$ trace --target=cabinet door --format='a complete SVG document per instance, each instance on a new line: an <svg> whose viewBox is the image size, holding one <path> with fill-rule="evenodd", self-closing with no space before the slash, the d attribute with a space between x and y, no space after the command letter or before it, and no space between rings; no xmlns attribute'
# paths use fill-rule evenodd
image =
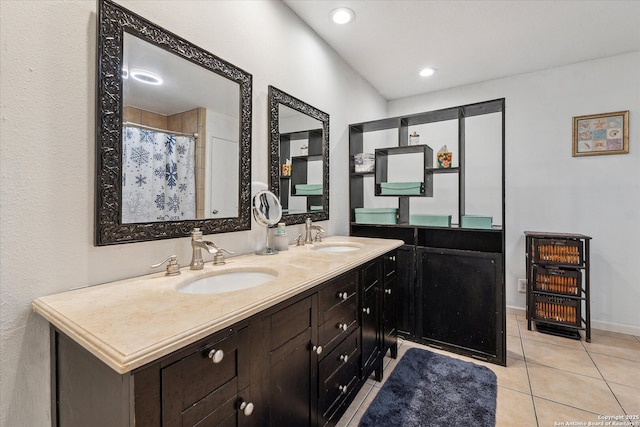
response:
<svg viewBox="0 0 640 427"><path fill-rule="evenodd" d="M361 271L361 287L362 291L361 318L361 336L362 358L362 376L365 378L369 376L373 370L378 368L381 350L380 318L379 307L380 307L379 296L381 285L381 277L382 269L381 260L377 260L364 267Z"/></svg>
<svg viewBox="0 0 640 427"><path fill-rule="evenodd" d="M396 259L397 265L395 303L397 304L396 317L396 327L399 335L410 337L416 337L416 312L415 308L416 304L415 291L415 250L414 246L406 245L398 248Z"/></svg>
<svg viewBox="0 0 640 427"><path fill-rule="evenodd" d="M502 264L500 254L457 250L426 248L418 248L418 278L422 293L421 298L421 339L432 344L448 346L453 349L457 348L471 350L478 355L493 360L501 358L503 333L502 326Z"/></svg>
<svg viewBox="0 0 640 427"><path fill-rule="evenodd" d="M317 297L313 295L280 310L269 316L267 320L268 333L270 337L269 372L269 381L266 385L268 405L269 426L310 426L316 423L318 348L313 348L317 340Z"/></svg>

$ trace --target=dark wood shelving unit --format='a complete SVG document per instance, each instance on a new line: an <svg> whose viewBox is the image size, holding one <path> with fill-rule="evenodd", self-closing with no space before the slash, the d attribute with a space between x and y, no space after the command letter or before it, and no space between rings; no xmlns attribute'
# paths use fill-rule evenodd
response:
<svg viewBox="0 0 640 427"><path fill-rule="evenodd" d="M532 324L540 332L576 339L581 339L579 331L584 329L587 343L591 341L590 304L590 237L583 234L553 233L526 231L525 238L527 289L527 318L528 330L532 330Z"/></svg>
<svg viewBox="0 0 640 427"><path fill-rule="evenodd" d="M398 334L407 339L506 366L506 307L504 283L504 185L505 99L497 99L489 101L411 115L354 124L349 126L350 156L350 234L356 236L401 239L406 243L398 250L397 293L395 300L398 306L395 312ZM457 176L457 225L466 211L465 171L468 159L465 155L465 122L467 118L492 113L500 113L501 133L495 137L500 139L501 151L494 154L501 158L501 219L500 226L489 229L470 229L457 226L443 227L410 225L411 197L431 197L438 189L434 176L440 174L453 174ZM355 172L355 155L365 152L365 135L370 132L390 130L389 134L396 133L395 145L382 148L376 146L376 154L382 152L388 156L395 152L400 153L424 150L419 145L409 146L409 127L443 121L456 121L450 128L457 128L457 166L449 168L433 168L432 150L429 146L422 173L425 189L424 194L385 196L385 200L397 197L397 224L367 224L356 222L355 208L372 208L364 203L371 196L380 196L379 183L386 181L386 163L379 165L379 159L386 160L383 156L376 155L376 168L374 172ZM373 195L365 194L365 180L373 180Z"/></svg>

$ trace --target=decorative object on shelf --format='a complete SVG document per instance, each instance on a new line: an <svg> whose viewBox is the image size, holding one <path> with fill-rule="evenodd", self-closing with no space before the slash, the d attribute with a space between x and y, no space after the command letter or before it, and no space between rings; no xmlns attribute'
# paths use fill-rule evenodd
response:
<svg viewBox="0 0 640 427"><path fill-rule="evenodd" d="M449 168L451 167L452 159L452 152L447 151L447 147L445 144L437 153L437 167L440 168Z"/></svg>
<svg viewBox="0 0 640 427"><path fill-rule="evenodd" d="M464 228L487 229L492 229L492 216L470 215L463 215L461 218L461 227Z"/></svg>
<svg viewBox="0 0 640 427"><path fill-rule="evenodd" d="M375 158L373 153L359 153L354 156L354 168L356 173L367 173L374 172L375 166Z"/></svg>
<svg viewBox="0 0 640 427"><path fill-rule="evenodd" d="M420 195L424 193L424 183L420 182L383 182L380 184L381 190L380 195Z"/></svg>
<svg viewBox="0 0 640 427"><path fill-rule="evenodd" d="M397 208L355 208L355 222L362 224L397 224Z"/></svg>
<svg viewBox="0 0 640 427"><path fill-rule="evenodd" d="M308 147L308 145L302 145L300 148L300 155L303 156L307 156L309 152Z"/></svg>
<svg viewBox="0 0 640 427"><path fill-rule="evenodd" d="M629 151L629 110L616 112L579 116L573 117L573 144L572 157L583 156L609 154L627 154Z"/></svg>
<svg viewBox="0 0 640 427"><path fill-rule="evenodd" d="M282 170L281 172L282 176L291 176L291 160L289 159L287 159L285 163L282 166Z"/></svg>
<svg viewBox="0 0 640 427"><path fill-rule="evenodd" d="M440 227L450 227L452 215L440 215L418 214L410 214L409 224L412 225L433 226Z"/></svg>
<svg viewBox="0 0 640 427"><path fill-rule="evenodd" d="M409 137L409 145L418 145L419 143L420 135L416 132L414 131Z"/></svg>
<svg viewBox="0 0 640 427"><path fill-rule="evenodd" d="M537 331L571 338L580 339L579 330L586 330L586 342L591 341L590 314L589 245L591 237L577 234L531 232L527 231L525 245L527 264L527 310L528 330L535 323Z"/></svg>

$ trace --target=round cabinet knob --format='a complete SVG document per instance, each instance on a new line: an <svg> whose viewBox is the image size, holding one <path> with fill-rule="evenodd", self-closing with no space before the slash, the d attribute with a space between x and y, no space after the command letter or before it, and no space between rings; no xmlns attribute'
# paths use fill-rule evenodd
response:
<svg viewBox="0 0 640 427"><path fill-rule="evenodd" d="M337 325L337 328L342 330L346 332L348 329L348 325L345 323L341 323Z"/></svg>
<svg viewBox="0 0 640 427"><path fill-rule="evenodd" d="M348 298L348 293L346 292L339 292L337 295L338 299L347 300Z"/></svg>
<svg viewBox="0 0 640 427"><path fill-rule="evenodd" d="M342 394L346 394L348 390L347 386L345 384L344 386L340 385L339 387L339 391L340 390Z"/></svg>
<svg viewBox="0 0 640 427"><path fill-rule="evenodd" d="M323 351L322 346L313 346L312 350L315 352L316 352L316 354L320 355L322 352Z"/></svg>
<svg viewBox="0 0 640 427"><path fill-rule="evenodd" d="M366 307L368 308L363 308L363 312L366 314L370 314L370 308Z"/></svg>
<svg viewBox="0 0 640 427"><path fill-rule="evenodd" d="M254 409L254 404L250 402L247 402L243 401L240 405L239 409L242 411L245 416L248 416L252 414Z"/></svg>
<svg viewBox="0 0 640 427"><path fill-rule="evenodd" d="M224 352L221 350L217 350L213 349L209 352L208 356L212 361L215 364L219 363L223 360L224 356Z"/></svg>
<svg viewBox="0 0 640 427"><path fill-rule="evenodd" d="M385 289L385 290L384 292L389 295L391 295L392 291L391 289Z"/></svg>
<svg viewBox="0 0 640 427"><path fill-rule="evenodd" d="M340 360L344 362L345 364L348 360L348 356L347 354L344 354L340 355Z"/></svg>

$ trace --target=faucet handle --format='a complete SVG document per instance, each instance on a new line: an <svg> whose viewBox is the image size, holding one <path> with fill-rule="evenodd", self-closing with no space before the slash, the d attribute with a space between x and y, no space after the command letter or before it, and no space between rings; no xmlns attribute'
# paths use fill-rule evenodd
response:
<svg viewBox="0 0 640 427"><path fill-rule="evenodd" d="M299 234L295 240L296 246L303 246L304 244L304 237L303 239L302 234Z"/></svg>
<svg viewBox="0 0 640 427"><path fill-rule="evenodd" d="M225 252L229 254L233 254L236 252L225 250L227 249L221 248L217 248L218 250L214 255L213 261L213 265L222 265L226 264L224 253Z"/></svg>
<svg viewBox="0 0 640 427"><path fill-rule="evenodd" d="M180 274L180 266L177 260L177 255L171 255L161 262L157 264L150 266L150 268L156 268L162 266L165 262L167 263L166 272L165 274L171 276Z"/></svg>
<svg viewBox="0 0 640 427"><path fill-rule="evenodd" d="M318 230L314 238L314 242L322 242L322 236L323 232L322 230Z"/></svg>

